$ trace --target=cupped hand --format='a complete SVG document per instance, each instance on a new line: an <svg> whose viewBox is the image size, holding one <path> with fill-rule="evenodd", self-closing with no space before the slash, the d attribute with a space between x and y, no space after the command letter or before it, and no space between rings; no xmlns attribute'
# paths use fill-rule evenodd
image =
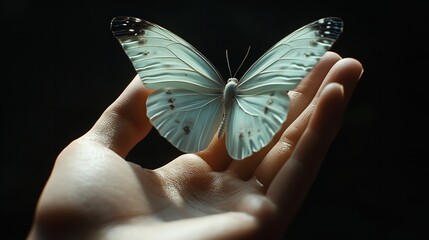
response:
<svg viewBox="0 0 429 240"><path fill-rule="evenodd" d="M331 144L340 128L343 113L363 71L361 63L353 58L342 58L334 52L327 52L309 74L294 91L290 91L291 105L286 122L270 144L257 153L241 161L232 160L226 152L224 140L215 138L206 150L195 154L185 154L154 170L146 169L125 160L128 152L145 137L152 127L146 115L145 101L151 90L145 88L137 75L116 101L111 104L88 132L68 145L59 155L37 205L33 225L27 239L187 239L279 239L283 236L306 195ZM148 157L142 156L143 161L150 161L151 152Z"/></svg>

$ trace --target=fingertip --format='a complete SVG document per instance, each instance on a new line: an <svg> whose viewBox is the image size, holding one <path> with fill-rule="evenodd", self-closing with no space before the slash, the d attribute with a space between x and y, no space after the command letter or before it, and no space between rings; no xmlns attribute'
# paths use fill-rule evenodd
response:
<svg viewBox="0 0 429 240"><path fill-rule="evenodd" d="M109 106L107 108L86 135L87 136L114 151L119 155L123 157L127 155L130 150L140 141L145 137L152 127L150 122L146 115L146 100L152 90L145 88L142 83L138 75L137 75L113 103Z"/></svg>
<svg viewBox="0 0 429 240"><path fill-rule="evenodd" d="M311 119L309 124L309 128L324 135L328 135L335 136L337 131L340 125L345 106L345 90L343 85L337 82L331 82L325 86L321 93L319 101Z"/></svg>
<svg viewBox="0 0 429 240"><path fill-rule="evenodd" d="M344 95L344 86L341 84L337 82L330 82L332 83L328 83L323 89L321 95L321 97L331 97L342 98Z"/></svg>
<svg viewBox="0 0 429 240"><path fill-rule="evenodd" d="M332 51L327 51L324 55L321 60L328 59L332 60L337 61L343 58L337 53Z"/></svg>
<svg viewBox="0 0 429 240"><path fill-rule="evenodd" d="M334 116L334 112L340 111L344 110L345 104L345 92L344 85L341 84L337 82L331 82L326 85L322 91L320 100L318 106L319 104L320 111L326 112L330 112L330 114L325 114L329 118L333 118Z"/></svg>
<svg viewBox="0 0 429 240"><path fill-rule="evenodd" d="M225 143L225 135L220 139L219 140L217 136L214 137L212 141L206 149L202 151L197 153L198 156L206 161L208 165L210 165L213 170L216 171L221 171L225 169L229 164L232 160L227 151Z"/></svg>
<svg viewBox="0 0 429 240"><path fill-rule="evenodd" d="M358 80L359 80L362 75L364 71L362 63L356 59L352 58L344 58L339 61L335 64L337 65L342 69L348 70L346 71L353 76Z"/></svg>

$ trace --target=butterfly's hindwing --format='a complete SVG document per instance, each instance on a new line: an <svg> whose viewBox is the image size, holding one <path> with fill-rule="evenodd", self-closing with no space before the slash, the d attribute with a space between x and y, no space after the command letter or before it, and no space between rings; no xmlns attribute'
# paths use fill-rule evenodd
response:
<svg viewBox="0 0 429 240"><path fill-rule="evenodd" d="M254 152L258 151L269 143L275 134L278 132L286 118L289 106L289 97L285 91L271 91L263 94L255 95L237 96L233 105L226 133L226 145L230 156L239 160L249 156Z"/></svg>
<svg viewBox="0 0 429 240"><path fill-rule="evenodd" d="M161 135L171 142L176 147L184 152L195 152L200 151L206 148L215 134L221 121L222 111L221 96L213 94L204 94L182 89L159 89L149 96L147 102L147 113L151 122Z"/></svg>

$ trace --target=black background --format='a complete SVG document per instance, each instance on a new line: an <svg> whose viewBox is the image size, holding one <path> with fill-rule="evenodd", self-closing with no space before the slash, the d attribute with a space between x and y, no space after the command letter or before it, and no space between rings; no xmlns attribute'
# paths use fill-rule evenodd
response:
<svg viewBox="0 0 429 240"><path fill-rule="evenodd" d="M9 239L23 239L28 233L37 201L58 154L69 142L85 133L93 124L104 110L122 91L136 73L119 44L110 31L110 21L114 16L123 15L140 17L159 24L174 32L192 44L214 63L226 78L228 74L225 58L225 49L229 50L231 65L234 71L242 59L249 45L253 48L243 68L244 70L273 44L292 31L316 19L327 16L340 16L345 22L344 32L332 49L345 57L354 57L362 62L365 72L345 113L343 126L330 151L315 183L287 235L288 239L420 239L428 224L427 171L427 93L424 89L428 80L428 21L426 7L410 1L389 4L342 1L177 1L173 3L163 1L135 1L97 2L33 1L10 0L2 2L2 61L1 65L2 103L1 215L3 224L0 234ZM153 132L130 153L128 159L149 168L156 168L180 153Z"/></svg>

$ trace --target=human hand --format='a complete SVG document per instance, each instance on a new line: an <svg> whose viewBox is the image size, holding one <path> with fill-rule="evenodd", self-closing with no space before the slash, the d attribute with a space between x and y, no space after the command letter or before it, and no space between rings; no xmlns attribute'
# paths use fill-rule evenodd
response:
<svg viewBox="0 0 429 240"><path fill-rule="evenodd" d="M294 91L290 91L291 104L286 122L270 144L248 158L240 161L233 160L228 156L223 139L215 138L206 150L195 154L184 154L158 169L150 170L125 160L129 151L146 136L152 127L146 115L146 100L151 91L145 88L137 76L113 104L108 107L92 128L85 134L71 143L59 154L52 172L37 205L35 217L28 239L196 239L279 239L283 236L305 197L331 144L340 128L342 115L363 71L359 61L349 58L344 59L332 52L327 52L309 74Z"/></svg>

